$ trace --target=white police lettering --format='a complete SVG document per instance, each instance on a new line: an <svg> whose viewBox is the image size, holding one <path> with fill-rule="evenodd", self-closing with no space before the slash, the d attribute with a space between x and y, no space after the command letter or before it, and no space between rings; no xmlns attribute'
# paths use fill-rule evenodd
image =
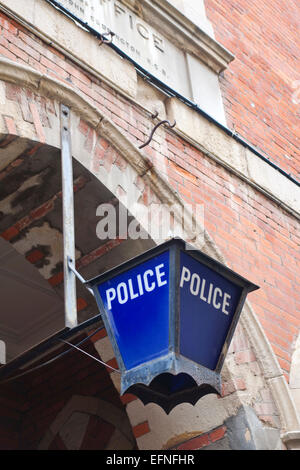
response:
<svg viewBox="0 0 300 470"><path fill-rule="evenodd" d="M149 282L149 276L153 276L154 274L152 270L150 269L146 271L145 272L143 276L145 288L147 292L151 292L155 287L155 283L153 281L150 285Z"/></svg>
<svg viewBox="0 0 300 470"><path fill-rule="evenodd" d="M185 283L189 283L189 289L190 293L194 296L199 296L200 299L205 302L212 305L216 310L221 310L225 315L229 315L229 311L231 295L225 292L223 292L221 288L216 286L210 282L209 285L205 278L202 278L196 273L191 274L191 271L187 267L183 266L182 269L180 281L180 287L183 287Z"/></svg>
<svg viewBox="0 0 300 470"><path fill-rule="evenodd" d="M142 273L125 281L120 282L116 287L111 287L106 290L106 294L107 308L111 311L113 302L115 301L122 305L143 295L167 284L166 272L163 269L165 264L163 264L158 265L153 269L148 269Z"/></svg>

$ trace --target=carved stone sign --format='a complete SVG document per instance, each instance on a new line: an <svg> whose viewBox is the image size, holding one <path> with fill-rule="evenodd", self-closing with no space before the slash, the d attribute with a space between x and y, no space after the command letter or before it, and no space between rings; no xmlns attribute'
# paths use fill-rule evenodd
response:
<svg viewBox="0 0 300 470"><path fill-rule="evenodd" d="M189 99L191 95L185 54L176 47L148 24L141 19L117 0L60 0L60 4L83 21L100 33L107 33L109 30L115 33L113 41L119 48L144 68L156 77Z"/></svg>

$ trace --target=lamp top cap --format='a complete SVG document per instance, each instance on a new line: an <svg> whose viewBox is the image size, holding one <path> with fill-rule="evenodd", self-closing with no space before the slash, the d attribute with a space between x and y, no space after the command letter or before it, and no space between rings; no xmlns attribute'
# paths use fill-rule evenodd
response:
<svg viewBox="0 0 300 470"><path fill-rule="evenodd" d="M260 288L260 287L250 281L232 270L225 265L208 255L194 246L190 243L185 241L179 237L174 237L142 253L99 275L85 282L87 286L91 287L130 269L131 268L173 247L178 247L176 248L189 254L197 260L230 280L231 280L246 288L248 292L251 292Z"/></svg>

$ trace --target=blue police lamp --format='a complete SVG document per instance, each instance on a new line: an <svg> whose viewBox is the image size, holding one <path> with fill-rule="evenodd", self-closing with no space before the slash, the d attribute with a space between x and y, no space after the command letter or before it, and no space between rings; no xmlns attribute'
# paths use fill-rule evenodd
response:
<svg viewBox="0 0 300 470"><path fill-rule="evenodd" d="M86 283L93 291L117 360L121 375L121 395L127 392L134 394L145 404L152 402L157 403L168 413L179 403L188 402L194 405L202 396L211 393L221 394L221 369L247 295L258 287L200 251L196 250L182 240L177 238L166 242L107 272L91 280Z"/></svg>

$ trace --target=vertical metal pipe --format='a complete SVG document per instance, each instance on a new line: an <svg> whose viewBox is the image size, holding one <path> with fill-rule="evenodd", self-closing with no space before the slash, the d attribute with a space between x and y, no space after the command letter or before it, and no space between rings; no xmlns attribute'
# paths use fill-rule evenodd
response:
<svg viewBox="0 0 300 470"><path fill-rule="evenodd" d="M73 181L73 171L71 145L70 122L70 109L62 103L61 108L61 151L62 185L63 224L64 263L64 291L65 313L65 326L71 328L75 327L77 323L76 281L75 273L69 268L69 263L75 267L75 241L74 218L74 204Z"/></svg>

